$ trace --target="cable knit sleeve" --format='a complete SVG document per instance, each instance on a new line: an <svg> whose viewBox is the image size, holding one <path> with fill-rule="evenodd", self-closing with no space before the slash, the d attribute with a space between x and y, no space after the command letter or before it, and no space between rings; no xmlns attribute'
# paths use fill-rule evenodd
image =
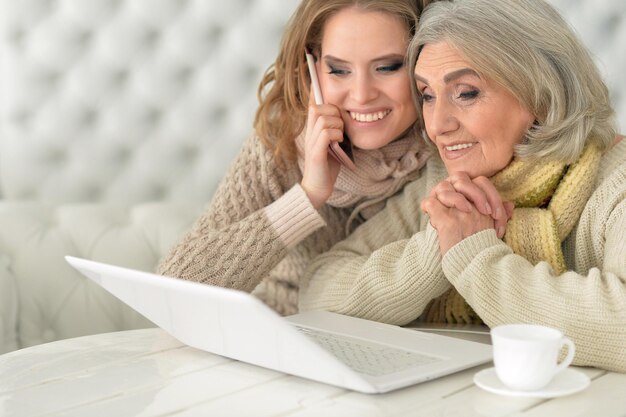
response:
<svg viewBox="0 0 626 417"><path fill-rule="evenodd" d="M626 164L622 164L594 193L588 202L576 228L565 242L564 251L570 270L556 277L546 261L533 265L524 258L513 253L509 247L497 238L493 230L483 231L467 238L449 250L443 258L443 272L458 291L489 326L517 322L542 324L562 329L576 344L575 364L626 372Z"/></svg>
<svg viewBox="0 0 626 417"><path fill-rule="evenodd" d="M158 270L160 274L247 291L252 291L277 263L285 257L287 250L324 225L324 220L313 207L298 183L298 175L276 166L273 155L254 135L245 144L228 173L219 186L209 206L193 226L160 262Z"/></svg>
<svg viewBox="0 0 626 417"><path fill-rule="evenodd" d="M403 193L389 200L382 211L362 225L349 237L315 259L306 271L300 290L300 311L321 309L393 324L405 324L417 318L430 300L442 294L450 285L443 275L436 231L424 219L419 208L426 187L424 178L406 186Z"/></svg>

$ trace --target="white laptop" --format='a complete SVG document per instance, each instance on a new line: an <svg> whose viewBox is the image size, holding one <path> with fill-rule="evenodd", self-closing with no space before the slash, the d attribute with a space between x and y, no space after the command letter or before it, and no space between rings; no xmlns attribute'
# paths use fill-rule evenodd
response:
<svg viewBox="0 0 626 417"><path fill-rule="evenodd" d="M287 317L280 316L254 296L244 292L157 275L68 256L66 260L75 268L186 345L223 356L290 374L366 393L382 393L432 379L487 362L492 359L491 345L433 334L322 311L308 312Z"/></svg>

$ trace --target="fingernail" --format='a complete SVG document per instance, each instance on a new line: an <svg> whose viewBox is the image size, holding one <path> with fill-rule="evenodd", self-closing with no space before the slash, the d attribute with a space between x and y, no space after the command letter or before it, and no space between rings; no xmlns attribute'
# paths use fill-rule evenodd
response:
<svg viewBox="0 0 626 417"><path fill-rule="evenodd" d="M498 236L500 239L504 236L506 229L504 226L500 226L498 229Z"/></svg>
<svg viewBox="0 0 626 417"><path fill-rule="evenodd" d="M488 202L486 203L485 204L486 214L492 214L492 209Z"/></svg>

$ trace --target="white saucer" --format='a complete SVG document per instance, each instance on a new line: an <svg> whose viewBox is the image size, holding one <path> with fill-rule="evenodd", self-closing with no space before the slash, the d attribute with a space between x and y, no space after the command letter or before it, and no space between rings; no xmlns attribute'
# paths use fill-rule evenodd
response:
<svg viewBox="0 0 626 417"><path fill-rule="evenodd" d="M567 368L556 375L552 381L545 387L536 391L521 391L510 389L503 384L496 375L495 368L492 367L478 372L474 376L473 380L476 385L485 390L496 394L520 397L545 398L552 398L566 396L583 390L589 386L591 380L585 374L573 369Z"/></svg>

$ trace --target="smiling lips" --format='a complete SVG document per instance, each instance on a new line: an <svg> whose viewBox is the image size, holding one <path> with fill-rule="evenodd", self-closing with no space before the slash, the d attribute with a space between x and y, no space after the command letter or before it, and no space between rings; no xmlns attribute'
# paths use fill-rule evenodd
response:
<svg viewBox="0 0 626 417"><path fill-rule="evenodd" d="M469 148L475 145L475 143L461 143L463 144L458 144L446 146L444 148L448 151L455 151Z"/></svg>
<svg viewBox="0 0 626 417"><path fill-rule="evenodd" d="M359 122L367 122L365 123L374 122L380 120L384 118L391 113L391 110L386 110L382 111L368 113L359 113L350 111L349 113L352 119Z"/></svg>

